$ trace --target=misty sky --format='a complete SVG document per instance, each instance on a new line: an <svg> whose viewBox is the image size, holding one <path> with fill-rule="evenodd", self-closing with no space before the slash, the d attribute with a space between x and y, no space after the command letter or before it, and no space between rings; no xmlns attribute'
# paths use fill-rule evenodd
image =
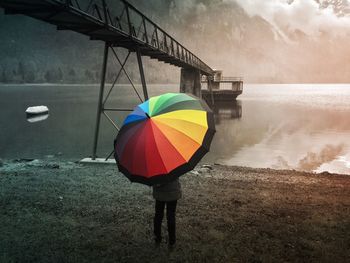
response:
<svg viewBox="0 0 350 263"><path fill-rule="evenodd" d="M350 29L350 4L348 0L204 0L129 0L138 8L209 65L213 68L222 69L225 76L243 76L246 82L266 83L350 83L350 49L349 45ZM90 41L84 36L68 32L58 32L54 26L19 15L15 16L7 16L0 14L0 33L2 37L0 44L0 70L6 78L15 81L19 78L11 75L21 62L28 70L35 68L35 81L42 81L47 70L56 71L61 67L65 80L70 81L68 74L72 68L76 69L77 81L83 81L86 70L94 76L94 82L98 77L102 52L101 43ZM175 83L179 80L172 67L164 68L164 64L153 61L149 63L145 61L151 81L163 81ZM163 73L160 77L158 73L161 69Z"/></svg>
<svg viewBox="0 0 350 263"><path fill-rule="evenodd" d="M319 37L324 31L333 36L349 36L350 30L350 16L346 16L346 13L350 10L348 1L320 1L320 4L314 0L236 0L250 16L259 15L275 27L276 30L288 40L290 40L285 33L286 30L299 30L310 36Z"/></svg>
<svg viewBox="0 0 350 263"><path fill-rule="evenodd" d="M350 3L346 0L323 1L319 0L215 0L211 1L201 0L174 0L170 13L170 21L178 22L172 29L188 46L215 68L223 69L226 74L243 76L248 82L273 82L304 83L313 82L319 83L350 82L350 64L349 66L350 52L348 42L350 35ZM186 42L189 35L194 41Z"/></svg>

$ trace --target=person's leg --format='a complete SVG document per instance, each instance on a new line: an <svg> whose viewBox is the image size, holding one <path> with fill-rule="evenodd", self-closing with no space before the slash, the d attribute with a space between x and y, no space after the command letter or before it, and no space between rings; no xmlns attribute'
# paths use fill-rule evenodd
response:
<svg viewBox="0 0 350 263"><path fill-rule="evenodd" d="M167 202L167 220L169 239L169 245L173 246L176 242L176 209L177 201L175 200L176 201Z"/></svg>
<svg viewBox="0 0 350 263"><path fill-rule="evenodd" d="M161 229L162 221L164 216L164 212L165 202L160 201L156 200L155 207L154 225L154 229L155 241L158 243L162 242L161 241Z"/></svg>

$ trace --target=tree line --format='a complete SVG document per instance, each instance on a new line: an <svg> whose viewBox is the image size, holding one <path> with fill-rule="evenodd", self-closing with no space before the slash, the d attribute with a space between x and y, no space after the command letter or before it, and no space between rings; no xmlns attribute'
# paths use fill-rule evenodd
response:
<svg viewBox="0 0 350 263"><path fill-rule="evenodd" d="M0 83L10 84L11 83L87 83L99 83L101 78L101 70L88 69L89 68L56 66L53 65L48 68L45 67L39 68L36 63L30 61L24 63L21 60L14 65L8 66L0 65ZM173 83L177 81L177 78L174 78L172 72L165 71L160 74L158 69L151 65L144 65L147 69L148 81L155 83ZM127 70L129 77L136 83L140 83L140 78L137 64L132 63ZM106 73L106 81L110 83L114 82L116 76L116 72L120 69L110 66ZM118 83L128 83L128 78L123 72L118 79Z"/></svg>
<svg viewBox="0 0 350 263"><path fill-rule="evenodd" d="M84 69L64 68L60 66L52 67L45 69L39 69L32 63L28 63L18 62L18 66L12 67L0 66L0 83L94 83L99 81L100 77L100 72L88 69Z"/></svg>

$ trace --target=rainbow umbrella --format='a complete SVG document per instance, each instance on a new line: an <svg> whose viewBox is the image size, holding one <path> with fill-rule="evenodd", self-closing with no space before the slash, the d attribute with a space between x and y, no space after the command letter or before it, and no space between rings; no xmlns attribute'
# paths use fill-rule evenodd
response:
<svg viewBox="0 0 350 263"><path fill-rule="evenodd" d="M132 113L127 116L114 142L115 156L119 170L132 181L150 185L168 182L185 173L193 169L200 160L209 150L211 142L215 132L215 127L213 114L205 102L194 96L182 93L168 93L163 95L151 98L147 101L137 106Z"/></svg>

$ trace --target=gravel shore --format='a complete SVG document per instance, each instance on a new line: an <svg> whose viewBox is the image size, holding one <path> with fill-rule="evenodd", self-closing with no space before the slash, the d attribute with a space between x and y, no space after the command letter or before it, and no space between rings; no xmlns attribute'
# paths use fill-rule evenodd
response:
<svg viewBox="0 0 350 263"><path fill-rule="evenodd" d="M122 175L117 173L117 167L113 165L86 165L65 161L37 160L0 161L0 262L346 262L350 260L350 176L326 173L316 174L285 170L257 169L216 165L202 165L195 170L181 177L183 192L183 198L179 200L177 212L177 245L173 251L168 251L166 244L167 237L165 219L163 223L164 243L158 248L153 245L152 228L154 205L150 187L130 182Z"/></svg>

